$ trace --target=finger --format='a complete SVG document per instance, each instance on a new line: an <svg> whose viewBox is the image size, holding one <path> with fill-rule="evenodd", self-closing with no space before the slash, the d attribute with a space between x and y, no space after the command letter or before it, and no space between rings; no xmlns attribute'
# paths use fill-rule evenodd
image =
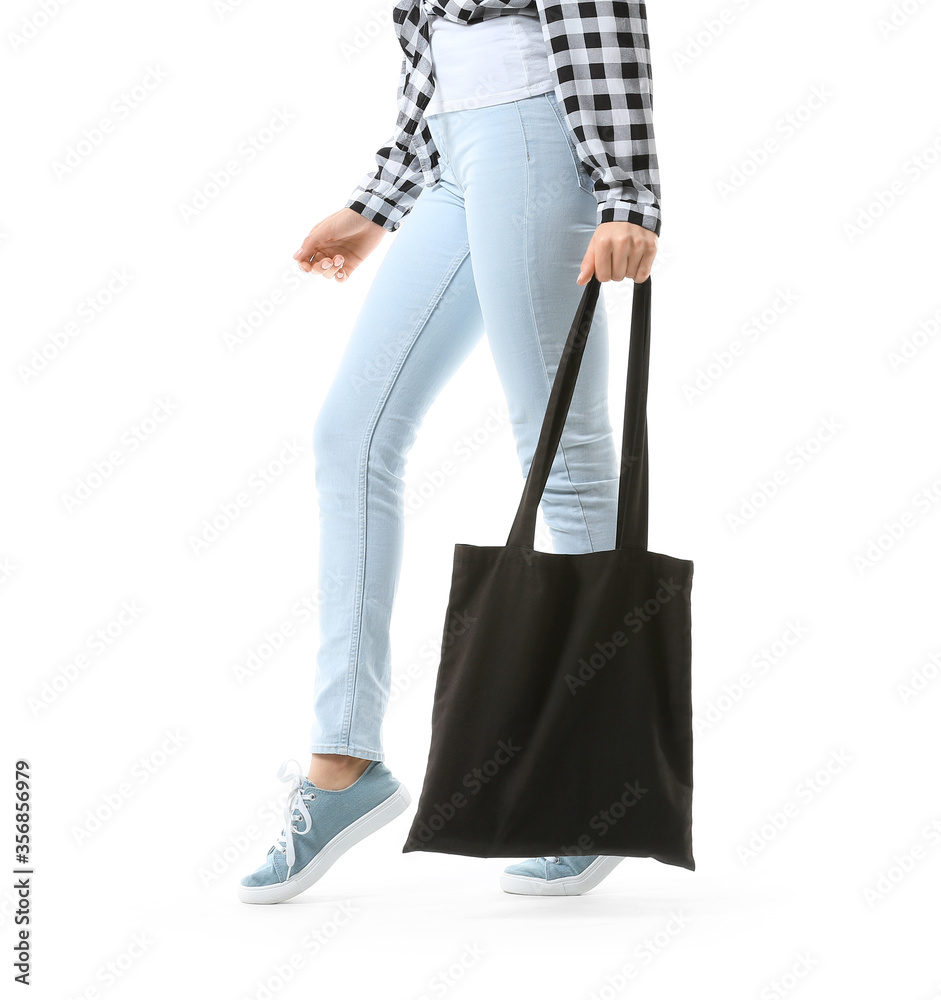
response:
<svg viewBox="0 0 941 1000"><path fill-rule="evenodd" d="M611 279L620 282L623 278L631 273L632 263L634 256L631 243L627 241L616 243L612 248L612 266Z"/></svg>
<svg viewBox="0 0 941 1000"><path fill-rule="evenodd" d="M333 278L340 269L345 264L345 259L342 254L335 254L333 255L322 255L320 259L315 261L314 271L326 278Z"/></svg>
<svg viewBox="0 0 941 1000"><path fill-rule="evenodd" d="M316 252L311 248L304 248L297 252L303 255L299 257L295 256L298 264L301 269L307 272L312 271L318 258L325 256L322 253Z"/></svg>
<svg viewBox="0 0 941 1000"><path fill-rule="evenodd" d="M594 252L590 247L586 252L581 263L579 273L576 279L576 284L583 285L589 281L594 271Z"/></svg>
<svg viewBox="0 0 941 1000"><path fill-rule="evenodd" d="M603 243L601 248L595 252L595 274L599 282L604 282L611 279L612 267L612 249L609 244Z"/></svg>
<svg viewBox="0 0 941 1000"><path fill-rule="evenodd" d="M652 255L647 244L633 247L625 272L625 276L636 282L641 283L649 274L649 269L652 262Z"/></svg>
<svg viewBox="0 0 941 1000"><path fill-rule="evenodd" d="M295 252L294 257L302 268L309 271L311 268L311 262L316 250L316 241L311 233L303 240L299 249Z"/></svg>
<svg viewBox="0 0 941 1000"><path fill-rule="evenodd" d="M635 273L632 277L635 282L641 283L647 280L651 273L656 254L656 249L651 247L646 250L641 257L637 267Z"/></svg>
<svg viewBox="0 0 941 1000"><path fill-rule="evenodd" d="M303 270L325 277L333 277L340 268L345 265L345 260L342 254L327 254L320 250L315 250L310 261L300 259L299 264Z"/></svg>
<svg viewBox="0 0 941 1000"><path fill-rule="evenodd" d="M326 255L320 251L313 251L310 257L305 256L298 260L299 267L306 272L310 273L314 272Z"/></svg>

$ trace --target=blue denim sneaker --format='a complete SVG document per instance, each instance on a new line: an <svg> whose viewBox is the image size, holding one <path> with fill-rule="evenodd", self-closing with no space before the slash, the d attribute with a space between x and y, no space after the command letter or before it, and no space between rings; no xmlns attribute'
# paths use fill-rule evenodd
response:
<svg viewBox="0 0 941 1000"><path fill-rule="evenodd" d="M619 856L585 856L565 857L549 856L531 859L505 868L500 880L501 887L504 891L512 893L538 895L578 895L596 887L624 858Z"/></svg>
<svg viewBox="0 0 941 1000"><path fill-rule="evenodd" d="M286 900L306 890L349 848L383 826L406 809L411 801L409 793L382 762L373 760L348 788L337 790L321 789L300 773L286 772L286 765L298 761L290 759L281 764L277 777L291 783L284 814L284 827L279 838L269 849L265 862L253 873L242 878L238 890L239 900L249 903L274 903ZM304 821L303 829L294 828L295 818Z"/></svg>

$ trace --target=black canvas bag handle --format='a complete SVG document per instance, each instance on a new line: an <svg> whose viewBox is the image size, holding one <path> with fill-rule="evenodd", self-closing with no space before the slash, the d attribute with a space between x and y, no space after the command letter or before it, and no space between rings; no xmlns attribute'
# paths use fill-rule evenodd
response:
<svg viewBox="0 0 941 1000"><path fill-rule="evenodd" d="M620 467L616 548L646 551L648 540L648 485L647 396L649 361L651 284L649 276L643 283L634 282L628 368ZM506 544L533 549L537 509L542 497L561 438L600 290L600 282L593 274L579 302L553 383L539 439L524 487L519 507Z"/></svg>

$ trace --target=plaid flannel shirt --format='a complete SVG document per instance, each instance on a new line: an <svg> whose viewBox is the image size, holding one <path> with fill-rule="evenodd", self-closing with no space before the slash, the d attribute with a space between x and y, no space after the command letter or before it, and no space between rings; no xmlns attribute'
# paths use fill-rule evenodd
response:
<svg viewBox="0 0 941 1000"><path fill-rule="evenodd" d="M397 92L398 116L393 134L376 154L377 168L364 177L347 202L348 207L394 232L415 203L423 188L433 185L440 176L439 157L423 114L434 89L428 14L438 14L456 22L473 23L504 14L539 16L554 80L554 90L575 143L577 154L592 176L598 208L598 222L629 221L660 234L659 174L652 122L651 72L645 4L608 0L480 0L444 0L398 0L392 11L396 35L404 53Z"/></svg>

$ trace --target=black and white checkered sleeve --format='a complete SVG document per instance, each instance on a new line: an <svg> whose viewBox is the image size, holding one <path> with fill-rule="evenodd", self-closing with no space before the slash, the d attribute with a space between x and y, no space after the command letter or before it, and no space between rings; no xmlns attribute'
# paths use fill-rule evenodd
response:
<svg viewBox="0 0 941 1000"><path fill-rule="evenodd" d="M660 234L661 223L659 174L652 120L652 82L645 4L612 0L579 0L575 2L536 0L555 80L555 93L569 125L579 157L592 175L598 207L598 222L629 221Z"/></svg>
<svg viewBox="0 0 941 1000"><path fill-rule="evenodd" d="M375 156L377 167L363 177L352 193L345 205L391 232L396 231L417 200L423 189L422 172L417 158L413 152L401 150L395 143L397 131L379 149ZM399 80L397 96L401 96L407 63L403 59Z"/></svg>

